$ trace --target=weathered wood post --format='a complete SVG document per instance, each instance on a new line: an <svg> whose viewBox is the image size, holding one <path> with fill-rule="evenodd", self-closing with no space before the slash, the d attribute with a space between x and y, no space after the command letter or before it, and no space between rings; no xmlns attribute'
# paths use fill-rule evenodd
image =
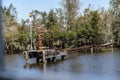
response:
<svg viewBox="0 0 120 80"><path fill-rule="evenodd" d="M65 58L66 53L67 55L67 51L65 51L61 52L62 56L61 54L61 59L64 60Z"/></svg>
<svg viewBox="0 0 120 80"><path fill-rule="evenodd" d="M63 61L65 57L65 55L62 55L61 58Z"/></svg>
<svg viewBox="0 0 120 80"><path fill-rule="evenodd" d="M51 52L54 53L52 58L52 62L53 60L55 63L56 59L57 52L58 51L54 50Z"/></svg>
<svg viewBox="0 0 120 80"><path fill-rule="evenodd" d="M47 58L47 62L51 61L51 58Z"/></svg>
<svg viewBox="0 0 120 80"><path fill-rule="evenodd" d="M28 51L24 51L26 63L29 64L30 63L29 56L29 52Z"/></svg>
<svg viewBox="0 0 120 80"><path fill-rule="evenodd" d="M43 63L43 70L45 74L46 72L46 63Z"/></svg>
<svg viewBox="0 0 120 80"><path fill-rule="evenodd" d="M56 56L52 57L52 61L56 62L54 61L56 61L56 57L54 57Z"/></svg>
<svg viewBox="0 0 120 80"><path fill-rule="evenodd" d="M112 46L111 44L112 52L114 51L114 44L113 40L111 40Z"/></svg>
<svg viewBox="0 0 120 80"><path fill-rule="evenodd" d="M39 58L38 57L40 56L36 56L36 63L39 63Z"/></svg>
<svg viewBox="0 0 120 80"><path fill-rule="evenodd" d="M93 47L90 48L91 54L93 54Z"/></svg>
<svg viewBox="0 0 120 80"><path fill-rule="evenodd" d="M29 69L30 68L30 64L25 63L27 64L24 65L24 69L25 68Z"/></svg>
<svg viewBox="0 0 120 80"><path fill-rule="evenodd" d="M47 63L46 57L46 53L43 49L42 53L43 59L43 63Z"/></svg>

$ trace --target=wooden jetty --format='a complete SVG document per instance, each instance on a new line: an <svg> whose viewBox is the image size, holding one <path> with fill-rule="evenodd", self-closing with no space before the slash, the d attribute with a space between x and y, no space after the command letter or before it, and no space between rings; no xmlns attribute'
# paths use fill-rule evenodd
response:
<svg viewBox="0 0 120 80"><path fill-rule="evenodd" d="M108 47L113 48L113 45L116 43L111 42L107 43L99 45L87 45L75 48L73 48L67 49L68 54L69 52L73 52L86 51L91 51L92 54L93 52L93 50L98 50L102 48L107 48Z"/></svg>
<svg viewBox="0 0 120 80"><path fill-rule="evenodd" d="M59 56L60 58L61 56L62 61L64 59L67 54L67 51L61 51L53 49L47 49L45 50L34 50L24 51L22 54L26 61L26 63L30 63L30 59L35 58L36 58L36 62L39 63L40 62L47 63L47 61L52 60L50 61L54 61L57 59L55 58Z"/></svg>
<svg viewBox="0 0 120 80"><path fill-rule="evenodd" d="M36 62L38 63L41 62L45 63L50 60L55 61L57 56L60 56L62 60L63 59L64 59L67 54L67 53L72 52L76 52L77 50L77 52L85 50L90 50L92 54L93 52L93 50L99 48L104 47L115 44L111 42L104 44L100 45L96 45L92 46L94 45L89 45L83 46L76 48L72 48L64 50L56 49L43 49L42 39L43 41L42 37L42 33L44 32L42 29L43 28L39 26L37 29L38 31L37 30L38 34L38 48L39 49L35 50L32 49L32 45L31 46L31 49L27 51L23 51L23 53L22 53L26 61L26 63L30 63L30 59L32 58L36 58ZM45 30L45 32L48 32L51 30ZM31 39L31 44L32 44L32 38Z"/></svg>
<svg viewBox="0 0 120 80"><path fill-rule="evenodd" d="M39 63L37 62L41 62L45 63L50 60L53 61L57 60L56 59L56 57L60 56L62 60L63 59L64 59L66 55L70 52L76 52L88 50L92 52L90 53L93 53L93 50L98 49L100 49L102 47L110 46L114 44L115 43L105 43L105 44L93 46L94 45L89 45L83 46L76 48L72 48L64 50L56 49L48 49L34 50L25 51L24 50L23 55L26 61L26 63L30 63L29 59L30 60L32 58L36 58L36 62Z"/></svg>

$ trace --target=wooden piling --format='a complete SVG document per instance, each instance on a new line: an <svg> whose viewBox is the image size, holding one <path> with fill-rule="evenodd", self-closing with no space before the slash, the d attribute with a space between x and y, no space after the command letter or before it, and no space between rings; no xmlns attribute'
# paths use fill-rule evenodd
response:
<svg viewBox="0 0 120 80"><path fill-rule="evenodd" d="M42 55L43 59L43 63L47 63L46 56L46 54L44 50L43 49Z"/></svg>
<svg viewBox="0 0 120 80"><path fill-rule="evenodd" d="M51 58L47 58L47 62L51 61Z"/></svg>
<svg viewBox="0 0 120 80"><path fill-rule="evenodd" d="M61 55L61 59L64 60L65 56L66 55Z"/></svg>
<svg viewBox="0 0 120 80"><path fill-rule="evenodd" d="M93 48L90 48L91 54L93 54Z"/></svg>
<svg viewBox="0 0 120 80"><path fill-rule="evenodd" d="M24 51L26 63L29 64L30 63L29 56L29 52L28 51Z"/></svg>
<svg viewBox="0 0 120 80"><path fill-rule="evenodd" d="M54 57L52 57L52 61L55 62L56 60L56 58Z"/></svg>
<svg viewBox="0 0 120 80"><path fill-rule="evenodd" d="M39 63L39 58L36 58L36 63Z"/></svg>

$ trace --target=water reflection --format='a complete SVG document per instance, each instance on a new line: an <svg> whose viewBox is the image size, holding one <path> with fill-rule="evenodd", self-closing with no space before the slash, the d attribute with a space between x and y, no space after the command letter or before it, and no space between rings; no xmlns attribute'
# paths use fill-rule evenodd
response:
<svg viewBox="0 0 120 80"><path fill-rule="evenodd" d="M34 58L32 61L31 59L31 64L25 64L25 60L19 55L5 56L6 62L7 67L5 68L12 69L29 70L35 70L35 74L36 73L39 75L43 74L45 78L46 76L52 78L54 80L56 79L61 80L120 80L120 51L115 51L113 52L98 53L90 54L85 54L81 55L77 54L73 55L69 55L67 59L65 60L59 60L55 62L49 62L46 64L41 64L43 63L36 64Z"/></svg>
<svg viewBox="0 0 120 80"><path fill-rule="evenodd" d="M26 69L28 69L39 68L41 72L46 72L46 69L47 63L42 63L44 64L40 63L39 63L27 64L29 63L25 64L23 67Z"/></svg>
<svg viewBox="0 0 120 80"><path fill-rule="evenodd" d="M68 59L63 60L58 60L54 62L52 61L45 63L40 62L42 63L36 63L36 62L31 64L25 63L27 64L23 65L23 68L28 69L36 68L40 68L40 70L44 70L43 69L47 67L45 66L50 67L56 65L66 60Z"/></svg>

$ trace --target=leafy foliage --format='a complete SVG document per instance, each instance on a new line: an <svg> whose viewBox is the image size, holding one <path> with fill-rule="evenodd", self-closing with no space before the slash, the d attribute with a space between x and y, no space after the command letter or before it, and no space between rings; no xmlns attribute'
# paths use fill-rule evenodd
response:
<svg viewBox="0 0 120 80"><path fill-rule="evenodd" d="M21 23L18 23L17 20L17 13L15 7L11 4L10 3L9 7L4 7L3 10L3 17L4 33L5 47L6 51L10 53L23 50L28 50L30 47L30 40L29 36L30 26L30 24L32 28L33 46L34 49L37 49L38 45L38 36L37 27L41 26L42 28L43 45L47 47L52 48L55 46L62 48L66 48L79 47L85 45L99 45L108 42L110 42L113 38L119 45L120 41L120 13L119 0L111 0L111 8L108 10L104 10L106 9L102 8L99 10L91 10L90 6L84 10L84 12L81 16L79 13L79 0L63 0L62 3L62 7L64 8L53 9L48 12L43 12L36 10L32 10L31 14L34 14L29 18L33 19L30 21L30 19L22 20L21 19Z"/></svg>
<svg viewBox="0 0 120 80"><path fill-rule="evenodd" d="M111 0L110 2L112 15L113 20L112 23L112 27L113 31L114 41L118 42L118 46L120 44L119 40L120 36L119 38L120 26L120 0Z"/></svg>

